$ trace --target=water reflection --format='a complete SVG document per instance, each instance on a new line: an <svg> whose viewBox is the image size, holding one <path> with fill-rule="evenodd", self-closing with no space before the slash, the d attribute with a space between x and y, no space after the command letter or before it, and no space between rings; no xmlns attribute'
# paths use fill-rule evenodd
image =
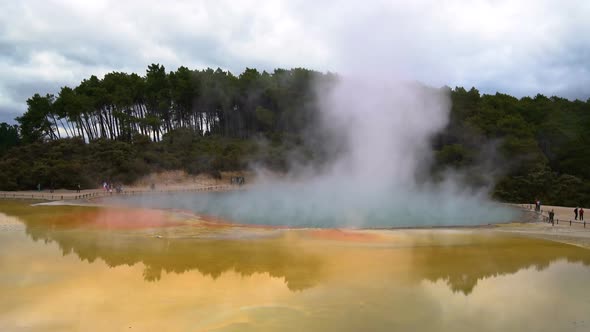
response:
<svg viewBox="0 0 590 332"><path fill-rule="evenodd" d="M174 218L160 211L71 207L36 207L32 209L9 210L25 224L27 235L34 240L58 244L63 256L72 253L81 260L91 263L100 258L110 267L142 263L145 267L142 276L147 281L159 281L163 272L183 273L194 269L215 279L230 269L246 277L255 273L267 273L271 276L283 278L290 290L303 290L323 282L328 282L341 276L355 275L357 279L382 278L386 280L394 275L404 275L416 282L421 280L444 281L452 291L469 295L481 279L515 273L530 266L540 271L559 259L574 263L580 262L586 266L590 265L590 252L572 246L546 241L498 234L488 231L443 231L439 230L387 231L286 230L243 228L235 226L216 227ZM126 227L126 223L145 227Z"/></svg>
<svg viewBox="0 0 590 332"><path fill-rule="evenodd" d="M537 271L541 271L547 268L552 263L560 260L564 260L570 263L581 263L585 266L590 266L590 251L576 247L559 243L535 239L501 235L483 232L483 234L473 234L469 236L456 236L449 234L432 234L429 241L438 245L428 245L413 251L413 264L412 269L419 278L435 281L443 280L453 292L460 292L466 295L470 294L480 281L492 277L513 274L523 269L533 268ZM444 245L452 241L455 236L455 245Z"/></svg>
<svg viewBox="0 0 590 332"><path fill-rule="evenodd" d="M590 301L590 288L586 287L590 274L590 252L576 247L527 238L517 238L487 231L381 231L285 230L211 226L163 214L148 223L133 218L153 218L125 210L106 211L99 209L41 207L29 208L7 207L0 204L0 210L17 218L25 226L0 233L0 330L69 331L137 330L144 331L382 331L402 330L439 331L558 330L587 331L586 316ZM126 227L129 222L143 227Z"/></svg>

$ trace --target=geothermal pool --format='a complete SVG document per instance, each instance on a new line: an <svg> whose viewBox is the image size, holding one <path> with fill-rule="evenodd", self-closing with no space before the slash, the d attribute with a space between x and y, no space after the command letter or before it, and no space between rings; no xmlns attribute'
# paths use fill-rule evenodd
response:
<svg viewBox="0 0 590 332"><path fill-rule="evenodd" d="M143 209L42 206L0 201L0 331L398 331L588 331L590 327L590 250L573 246L482 229L448 230L370 230L288 229L220 224L201 220L190 214Z"/></svg>
<svg viewBox="0 0 590 332"><path fill-rule="evenodd" d="M204 192L154 193L144 195L116 196L104 198L102 202L111 205L133 206L188 211L242 224L297 227L332 228L342 227L353 228L386 228L448 226L473 226L500 223L520 219L520 211L475 195L457 195L434 191L405 192L386 191L367 192L360 190L351 190L350 186L334 187L331 183L324 186L288 185L256 186L249 189L223 192Z"/></svg>

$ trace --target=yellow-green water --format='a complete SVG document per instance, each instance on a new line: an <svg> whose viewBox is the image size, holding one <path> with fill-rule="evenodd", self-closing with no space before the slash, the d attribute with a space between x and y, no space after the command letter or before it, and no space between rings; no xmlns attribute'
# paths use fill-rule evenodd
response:
<svg viewBox="0 0 590 332"><path fill-rule="evenodd" d="M0 331L385 331L590 331L590 250L547 241L496 233L490 230L425 230L361 231L265 229L204 224L183 215L170 216L154 211L68 207L33 207L0 201L0 302Z"/></svg>

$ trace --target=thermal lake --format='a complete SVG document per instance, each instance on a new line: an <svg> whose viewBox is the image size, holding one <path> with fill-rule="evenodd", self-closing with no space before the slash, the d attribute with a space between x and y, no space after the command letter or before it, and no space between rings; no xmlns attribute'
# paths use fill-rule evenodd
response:
<svg viewBox="0 0 590 332"><path fill-rule="evenodd" d="M389 230L319 229L311 228L299 229L223 224L201 219L190 213L124 207L32 206L24 202L0 201L0 331L479 331L590 331L590 250L560 243L500 232L493 228Z"/></svg>
<svg viewBox="0 0 590 332"><path fill-rule="evenodd" d="M394 191L384 190L375 192L354 188L349 185L335 186L331 182L324 185L290 184L278 184L253 186L246 190L234 190L222 192L203 192L151 193L143 195L116 195L104 198L101 202L110 206L115 205L180 210L203 214L231 222L254 225L326 228L348 227L363 228L421 227L440 226L472 226L505 222L519 219L520 212L503 204L496 203L475 195L455 195L451 192L431 191Z"/></svg>

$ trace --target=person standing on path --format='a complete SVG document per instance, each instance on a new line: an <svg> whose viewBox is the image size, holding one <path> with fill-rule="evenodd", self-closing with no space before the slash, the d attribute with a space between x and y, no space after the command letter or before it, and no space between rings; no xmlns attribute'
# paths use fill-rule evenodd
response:
<svg viewBox="0 0 590 332"><path fill-rule="evenodd" d="M582 208L580 208L579 211L580 220L583 221L584 219L584 209Z"/></svg>
<svg viewBox="0 0 590 332"><path fill-rule="evenodd" d="M578 208L577 206L574 210L575 220L578 220Z"/></svg>

